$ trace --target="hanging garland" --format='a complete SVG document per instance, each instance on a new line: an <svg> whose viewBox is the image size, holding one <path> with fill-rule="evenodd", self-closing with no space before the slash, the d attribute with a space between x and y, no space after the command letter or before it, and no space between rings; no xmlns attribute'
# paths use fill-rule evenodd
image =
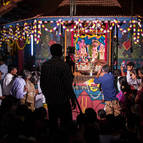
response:
<svg viewBox="0 0 143 143"><path fill-rule="evenodd" d="M16 41L16 45L18 50L24 50L25 46L29 43L27 38L25 43L21 48L17 39Z"/></svg>
<svg viewBox="0 0 143 143"><path fill-rule="evenodd" d="M46 31L51 33L55 31L59 31L59 36L61 36L61 27L64 31L71 32L75 32L73 33L77 36L79 36L80 32L85 33L99 33L97 32L105 33L109 33L114 27L118 27L122 34L124 34L132 30L133 28L133 39L135 44L138 44L140 40L140 37L143 36L143 31L141 22L140 18L137 19L136 20L134 19L129 21L121 20L121 21L116 19L110 20L100 20L96 19L90 20L85 20L77 19L73 21L69 20L65 20L59 19L55 21L55 25L51 28L51 29L45 26L46 23L54 23L54 21L49 20L45 21L35 19L32 23L25 22L22 24L16 23L16 26L10 25L6 26L8 27L7 29L4 25L3 27L0 33L1 33L0 42L0 47L2 46L2 42L8 41L13 39L16 40L21 39L19 40L24 40L28 38L30 39L31 33L34 37L34 40L37 45L40 41L40 40L42 33L41 31L42 29ZM125 28L124 28L119 24L121 23L126 24L126 23L130 24ZM109 26L108 29L105 29L104 24L106 24L107 22ZM20 47L19 44L17 44L19 49L23 49L25 47ZM73 23L73 27L72 28L68 26L72 23Z"/></svg>
<svg viewBox="0 0 143 143"><path fill-rule="evenodd" d="M7 42L8 47L12 48L13 47L15 42L13 40L10 44L10 41Z"/></svg>

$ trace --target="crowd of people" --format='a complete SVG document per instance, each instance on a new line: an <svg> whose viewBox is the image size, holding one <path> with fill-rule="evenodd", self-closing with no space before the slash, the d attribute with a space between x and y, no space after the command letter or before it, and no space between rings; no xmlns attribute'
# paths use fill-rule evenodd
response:
<svg viewBox="0 0 143 143"><path fill-rule="evenodd" d="M136 68L133 62L127 63L126 72L123 66L119 69L110 72L110 66L105 65L100 68L94 80L95 83L99 83L105 99L101 102L105 103L104 109L100 109L97 113L93 108L87 108L84 113L79 113L75 121L73 120L72 113L73 109L80 107L73 89L73 80L74 76L68 64L62 59L62 46L59 44L53 44L50 48L52 58L42 64L40 71L28 69L19 72L17 67L5 64L4 60L0 59L0 127L0 143L18 142L35 143L44 143L42 142L56 143L60 141L64 143L89 143L93 142L102 143L127 143L131 142L143 143L143 67Z"/></svg>
<svg viewBox="0 0 143 143"><path fill-rule="evenodd" d="M46 97L42 94L40 86L40 72L35 70L30 69L26 69L20 72L19 73L17 67L10 65L8 66L5 64L3 59L1 59L0 74L0 95L1 103L3 99L8 96L12 96L19 100L20 104L26 104L30 110L34 111L36 107L37 108L43 106L44 103L46 103L45 98Z"/></svg>

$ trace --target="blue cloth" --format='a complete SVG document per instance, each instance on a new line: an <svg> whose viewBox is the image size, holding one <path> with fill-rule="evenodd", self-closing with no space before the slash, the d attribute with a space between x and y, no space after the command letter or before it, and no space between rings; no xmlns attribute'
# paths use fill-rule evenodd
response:
<svg viewBox="0 0 143 143"><path fill-rule="evenodd" d="M92 101L95 100L103 100L104 98L103 99L103 94L99 89L99 87L95 86L90 86L88 85L86 86L77 85L72 88L74 88L74 92L75 92L77 99L79 96L83 96L81 95L84 91L85 96L89 96Z"/></svg>
<svg viewBox="0 0 143 143"><path fill-rule="evenodd" d="M116 90L114 84L114 78L112 74L111 73L108 73L104 74L105 75L98 77L100 78L95 78L94 81L96 84L101 84L102 92L103 90L104 99L105 101L109 101L116 100Z"/></svg>

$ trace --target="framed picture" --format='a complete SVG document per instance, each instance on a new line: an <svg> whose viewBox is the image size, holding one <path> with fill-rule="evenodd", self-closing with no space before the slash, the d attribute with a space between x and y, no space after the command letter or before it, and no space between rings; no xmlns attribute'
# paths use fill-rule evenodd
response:
<svg viewBox="0 0 143 143"><path fill-rule="evenodd" d="M76 37L75 46L75 60L77 71L83 71L87 72L93 70L93 71L97 71L100 67L102 63L106 63L105 58L106 60L107 53L106 55L107 50L105 50L105 34L99 35L91 34L93 35L83 35Z"/></svg>

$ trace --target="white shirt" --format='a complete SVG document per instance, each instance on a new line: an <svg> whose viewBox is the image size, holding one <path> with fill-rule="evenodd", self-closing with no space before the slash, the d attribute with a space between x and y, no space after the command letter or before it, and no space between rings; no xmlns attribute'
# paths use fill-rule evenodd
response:
<svg viewBox="0 0 143 143"><path fill-rule="evenodd" d="M130 75L130 71L127 71L127 76L126 74L127 81L130 85L131 80L132 80Z"/></svg>
<svg viewBox="0 0 143 143"><path fill-rule="evenodd" d="M3 87L2 85L3 91L3 95L10 95L10 91L12 86L13 79L13 75L11 73L7 73L3 80Z"/></svg>
<svg viewBox="0 0 143 143"><path fill-rule="evenodd" d="M120 93L121 89L120 87L121 87L119 80L119 78L122 76L118 76L120 77L117 77L117 88Z"/></svg>
<svg viewBox="0 0 143 143"><path fill-rule="evenodd" d="M5 76L8 72L8 66L6 64L2 64L1 66L0 64L0 71L3 73L1 79L3 80Z"/></svg>

